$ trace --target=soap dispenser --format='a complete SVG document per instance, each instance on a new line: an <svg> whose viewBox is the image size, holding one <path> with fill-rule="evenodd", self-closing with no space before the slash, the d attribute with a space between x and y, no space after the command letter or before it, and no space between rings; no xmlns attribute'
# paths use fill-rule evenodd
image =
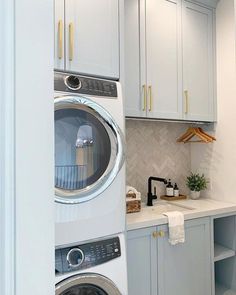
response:
<svg viewBox="0 0 236 295"><path fill-rule="evenodd" d="M174 188L174 197L178 197L179 195L179 189L177 185L177 183L175 183Z"/></svg>
<svg viewBox="0 0 236 295"><path fill-rule="evenodd" d="M174 195L174 189L172 183L171 185L171 180L170 178L166 187L166 196L171 197L175 196Z"/></svg>

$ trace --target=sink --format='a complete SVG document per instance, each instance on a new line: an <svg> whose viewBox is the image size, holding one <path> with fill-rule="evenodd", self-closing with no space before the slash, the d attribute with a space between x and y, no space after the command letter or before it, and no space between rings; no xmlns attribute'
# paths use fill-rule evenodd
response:
<svg viewBox="0 0 236 295"><path fill-rule="evenodd" d="M153 204L155 205L151 207L145 206L142 207L142 211L146 211L148 213L158 214L162 214L166 212L177 211L184 212L192 210L194 210L194 208L188 206L177 204L173 204L169 202L162 201L158 201Z"/></svg>

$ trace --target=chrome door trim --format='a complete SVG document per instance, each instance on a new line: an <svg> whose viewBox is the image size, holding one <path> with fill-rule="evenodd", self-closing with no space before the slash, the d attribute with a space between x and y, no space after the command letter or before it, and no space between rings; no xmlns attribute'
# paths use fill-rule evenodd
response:
<svg viewBox="0 0 236 295"><path fill-rule="evenodd" d="M55 291L55 295L60 295L65 291L70 288L77 285L81 285L85 284L92 285L99 288L105 292L109 295L122 295L118 289L112 281L106 277L98 274L90 273L84 273L86 274L77 275L64 280L56 285Z"/></svg>
<svg viewBox="0 0 236 295"><path fill-rule="evenodd" d="M101 177L93 184L83 189L77 190L66 190L55 188L55 201L59 203L66 204L76 204L88 201L96 197L109 187L114 180L117 175L122 167L124 163L125 155L125 141L123 133L117 124L109 113L101 106L90 99L83 96L73 95L64 95L62 96L56 96L54 100L54 111L65 109L80 109L90 113L102 123L108 134L111 142L111 152L115 152L115 157L111 158L107 168Z"/></svg>

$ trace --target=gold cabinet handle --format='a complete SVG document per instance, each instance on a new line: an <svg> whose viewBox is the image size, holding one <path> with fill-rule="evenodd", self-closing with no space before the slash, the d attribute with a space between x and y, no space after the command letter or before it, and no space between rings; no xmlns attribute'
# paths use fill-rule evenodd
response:
<svg viewBox="0 0 236 295"><path fill-rule="evenodd" d="M59 20L58 25L58 58L61 59L63 58L63 24L62 20Z"/></svg>
<svg viewBox="0 0 236 295"><path fill-rule="evenodd" d="M71 61L73 60L74 50L74 27L73 23L70 23L69 26L69 60Z"/></svg>
<svg viewBox="0 0 236 295"><path fill-rule="evenodd" d="M155 238L162 237L160 238L165 237L165 233L162 229L161 231L154 231L152 234L153 238Z"/></svg>
<svg viewBox="0 0 236 295"><path fill-rule="evenodd" d="M142 86L143 94L143 111L146 111L147 103L147 89L146 85L144 85Z"/></svg>
<svg viewBox="0 0 236 295"><path fill-rule="evenodd" d="M160 232L159 230L159 237L165 237L165 232L161 230Z"/></svg>
<svg viewBox="0 0 236 295"><path fill-rule="evenodd" d="M152 110L152 86L148 86L148 90L149 100L149 112L153 111Z"/></svg>
<svg viewBox="0 0 236 295"><path fill-rule="evenodd" d="M184 91L185 101L185 114L187 114L189 110L189 98L188 91L186 90Z"/></svg>
<svg viewBox="0 0 236 295"><path fill-rule="evenodd" d="M156 231L155 230L152 234L153 238L158 238L159 233Z"/></svg>

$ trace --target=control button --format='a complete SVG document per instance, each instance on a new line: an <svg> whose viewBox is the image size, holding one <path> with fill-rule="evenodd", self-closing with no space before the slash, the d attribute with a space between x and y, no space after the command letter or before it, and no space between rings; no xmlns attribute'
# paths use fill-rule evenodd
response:
<svg viewBox="0 0 236 295"><path fill-rule="evenodd" d="M69 267L73 268L77 268L78 267L83 263L84 259L84 253L78 248L72 248L68 253L66 258L69 265Z"/></svg>
<svg viewBox="0 0 236 295"><path fill-rule="evenodd" d="M65 83L68 88L72 90L79 90L81 87L81 82L77 76L71 75L69 77L68 75L65 79Z"/></svg>

